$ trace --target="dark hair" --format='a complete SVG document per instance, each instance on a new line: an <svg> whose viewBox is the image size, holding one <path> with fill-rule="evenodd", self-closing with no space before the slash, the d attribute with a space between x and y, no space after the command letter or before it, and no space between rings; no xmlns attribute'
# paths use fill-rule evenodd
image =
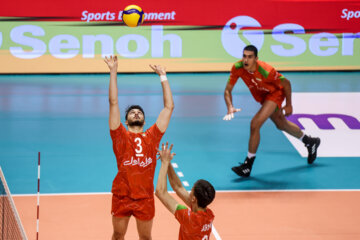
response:
<svg viewBox="0 0 360 240"><path fill-rule="evenodd" d="M144 119L145 119L145 115L144 111L141 106L137 105L130 105L132 106L128 106L125 112L126 116L125 114L125 120L127 120L128 114L132 109L136 109L140 110L143 114L144 115Z"/></svg>
<svg viewBox="0 0 360 240"><path fill-rule="evenodd" d="M258 55L258 51L257 48L253 45L248 45L244 48L244 52L245 50L254 52L255 57L259 56Z"/></svg>
<svg viewBox="0 0 360 240"><path fill-rule="evenodd" d="M206 208L213 200L215 197L215 189L208 181L201 179L194 184L194 194L197 200L198 204L198 206L202 208Z"/></svg>

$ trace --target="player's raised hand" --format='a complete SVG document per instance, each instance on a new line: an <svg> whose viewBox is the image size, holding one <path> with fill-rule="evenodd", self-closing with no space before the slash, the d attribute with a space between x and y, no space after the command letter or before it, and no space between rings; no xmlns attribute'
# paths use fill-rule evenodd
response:
<svg viewBox="0 0 360 240"><path fill-rule="evenodd" d="M230 107L228 110L228 112L223 118L224 121L229 121L233 119L234 117L234 113L239 112L242 110L239 108Z"/></svg>
<svg viewBox="0 0 360 240"><path fill-rule="evenodd" d="M159 149L157 149L157 151L162 162L170 162L176 154L175 153L171 153L172 147L173 149L173 144L171 144L169 148L168 143L167 141L165 146L163 142L162 145L161 150Z"/></svg>
<svg viewBox="0 0 360 240"><path fill-rule="evenodd" d="M162 75L166 75L166 68L160 65L150 65L152 64L148 65L160 76Z"/></svg>
<svg viewBox="0 0 360 240"><path fill-rule="evenodd" d="M105 57L104 61L108 66L110 70L117 70L118 64L118 60L116 55L114 56L111 55L110 57Z"/></svg>

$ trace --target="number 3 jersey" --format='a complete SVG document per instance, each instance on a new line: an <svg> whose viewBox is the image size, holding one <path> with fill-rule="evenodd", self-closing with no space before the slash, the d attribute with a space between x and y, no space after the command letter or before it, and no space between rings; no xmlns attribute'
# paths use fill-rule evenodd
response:
<svg viewBox="0 0 360 240"><path fill-rule="evenodd" d="M127 131L125 127L121 124L116 130L110 130L110 134L112 139L114 152L117 162L118 172L113 182L112 189L112 193L121 196L127 196L133 199L153 198L154 188L153 181L156 164L156 153L163 134L155 124L150 127L145 133L134 133Z"/></svg>

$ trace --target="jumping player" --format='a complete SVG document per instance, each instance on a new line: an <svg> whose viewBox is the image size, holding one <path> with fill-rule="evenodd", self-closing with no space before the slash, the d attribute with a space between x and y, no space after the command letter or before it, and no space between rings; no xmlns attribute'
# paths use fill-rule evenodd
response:
<svg viewBox="0 0 360 240"><path fill-rule="evenodd" d="M151 230L155 211L154 202L154 190L153 181L155 170L157 149L161 139L168 126L174 107L170 86L167 80L165 68L157 65L149 65L160 77L163 91L164 107L160 113L155 124L144 132L145 116L143 109L137 105L130 106L126 111L125 120L128 130L123 125L120 120L120 112L118 104L117 71L118 65L117 56L112 56L104 59L110 70L109 99L110 110L109 117L110 134L113 144L113 148L117 162L118 172L113 182L112 189L112 215L113 231L112 240L120 240L124 239L130 217L132 214L136 219L137 228L140 240L151 239Z"/></svg>

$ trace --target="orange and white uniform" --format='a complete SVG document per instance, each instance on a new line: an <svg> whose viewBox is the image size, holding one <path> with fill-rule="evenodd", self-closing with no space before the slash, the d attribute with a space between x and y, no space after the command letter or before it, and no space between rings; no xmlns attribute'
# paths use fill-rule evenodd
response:
<svg viewBox="0 0 360 240"><path fill-rule="evenodd" d="M119 217L123 217L132 215L141 220L151 220L154 216L155 211L154 202L154 187L153 182L156 164L156 158L157 150L163 134L155 124L143 133L133 133L128 131L121 123L117 130L110 130L110 134L113 142L113 148L117 161L118 173L113 181L112 190L113 195L112 202L112 215Z"/></svg>
<svg viewBox="0 0 360 240"><path fill-rule="evenodd" d="M235 85L239 77L241 78L248 87L251 93L256 101L262 103L266 100L270 100L276 103L280 109L282 103L285 98L284 90L281 83L285 78L282 74L278 73L273 67L266 63L262 61L258 60L256 70L253 74L244 69L242 59L234 64L231 70L229 81L230 85Z"/></svg>
<svg viewBox="0 0 360 240"><path fill-rule="evenodd" d="M208 208L204 211L200 211L194 212L182 205L178 205L175 213L175 217L180 224L179 236L179 240L206 240L210 239L212 228L212 223L214 219L214 215L212 211Z"/></svg>

